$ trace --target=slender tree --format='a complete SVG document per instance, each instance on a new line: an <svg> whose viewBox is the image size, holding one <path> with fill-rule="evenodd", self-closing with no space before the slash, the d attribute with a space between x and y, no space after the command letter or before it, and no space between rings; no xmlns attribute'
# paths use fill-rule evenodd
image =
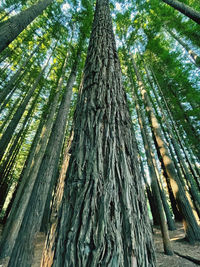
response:
<svg viewBox="0 0 200 267"><path fill-rule="evenodd" d="M34 242L36 234L40 229L43 214L47 197L51 184L55 182L60 155L64 139L66 126L67 116L69 111L71 98L72 94L72 90L76 76L77 67L81 51L81 47L75 57L74 61L68 80L62 100L60 104L59 108L52 130L42 162L38 171L38 174L34 185L33 190L28 203L18 235L13 249L11 255L10 260L8 266L12 267L16 266L26 267L31 266L34 246Z"/></svg>
<svg viewBox="0 0 200 267"><path fill-rule="evenodd" d="M18 14L3 22L0 26L0 52L4 50L24 29L38 16L43 12L43 10L47 8L53 1L54 0L43 0L41 1L40 1L36 4Z"/></svg>
<svg viewBox="0 0 200 267"><path fill-rule="evenodd" d="M159 123L154 113L152 105L149 97L143 83L139 71L132 56L133 69L134 68L139 84L139 88L141 92L142 98L145 104L149 119L149 120L154 138L155 143L157 143L158 150L160 151L160 155L162 158L165 170L169 179L177 204L179 211L182 217L183 222L185 227L186 237L191 243L196 240L200 240L200 229L197 223L195 218L191 207L187 198L181 181L176 173L174 163L171 157L166 144L163 137Z"/></svg>
<svg viewBox="0 0 200 267"><path fill-rule="evenodd" d="M183 14L191 19L197 23L200 24L200 12L197 11L187 5L182 2L175 0L162 0L162 1L179 11Z"/></svg>

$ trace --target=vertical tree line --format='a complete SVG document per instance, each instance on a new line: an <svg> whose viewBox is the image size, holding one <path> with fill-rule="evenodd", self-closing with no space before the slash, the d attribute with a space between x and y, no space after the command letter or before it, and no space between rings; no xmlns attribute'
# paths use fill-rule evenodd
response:
<svg viewBox="0 0 200 267"><path fill-rule="evenodd" d="M36 238L39 232L43 232L46 238L40 266L136 266L143 267L156 266L155 254L151 225L159 225L162 235L164 254L174 255L169 233L182 223L186 241L192 243L200 240L200 156L199 95L200 21L200 5L190 0L186 1L167 0L143 2L121 1L117 3L111 0L99 0L61 1L43 0L33 3L20 0L3 2L0 12L0 222L3 228L0 240L0 261L6 261L9 267L27 267L33 264Z"/></svg>

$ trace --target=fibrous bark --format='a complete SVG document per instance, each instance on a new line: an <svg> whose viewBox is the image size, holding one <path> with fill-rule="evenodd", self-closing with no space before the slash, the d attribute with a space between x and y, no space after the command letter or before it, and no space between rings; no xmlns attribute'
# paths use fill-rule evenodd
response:
<svg viewBox="0 0 200 267"><path fill-rule="evenodd" d="M97 0L94 22L85 66L83 86L79 98L75 115L74 137L71 150L71 156L66 178L63 201L58 224L58 237L53 265L54 267L69 266L136 266L136 261L139 267L155 266L154 252L145 201L143 188L138 170L137 151L133 139L131 120L127 105L126 96L122 86L122 81L120 65L117 54L108 2L107 0Z"/></svg>

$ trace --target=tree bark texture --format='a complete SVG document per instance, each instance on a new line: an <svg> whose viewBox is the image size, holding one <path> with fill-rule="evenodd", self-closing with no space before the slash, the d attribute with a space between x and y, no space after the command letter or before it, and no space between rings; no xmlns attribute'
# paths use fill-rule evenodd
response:
<svg viewBox="0 0 200 267"><path fill-rule="evenodd" d="M44 9L54 1L52 0L43 0L32 6L26 10L22 11L21 13L14 16L2 23L0 27L0 52L4 50L24 29L39 15L43 12Z"/></svg>
<svg viewBox="0 0 200 267"><path fill-rule="evenodd" d="M175 9L179 11L183 14L191 19L197 23L200 24L200 12L198 12L192 8L182 2L180 2L176 0L161 0L164 2L169 5Z"/></svg>
<svg viewBox="0 0 200 267"><path fill-rule="evenodd" d="M55 180L55 176L57 172L58 165L64 139L67 117L69 111L72 93L72 89L76 76L76 70L80 54L80 50L73 64L72 68L62 100L53 126L52 130L45 153L40 166L36 180L34 185L33 190L28 203L21 226L20 230L13 249L8 266L11 267L30 267L32 263L35 237L40 228L41 222L50 185Z"/></svg>
<svg viewBox="0 0 200 267"><path fill-rule="evenodd" d="M125 92L122 86L122 79L120 65L117 53L109 7L108 0L97 0L94 22L84 72L83 86L79 96L75 117L75 124L74 137L71 150L71 156L67 173L62 206L60 213L58 225L58 236L53 265L54 267L69 266L128 266L148 267L155 266L155 259L150 227L148 219L142 180L138 171L137 149L134 143L132 126Z"/></svg>

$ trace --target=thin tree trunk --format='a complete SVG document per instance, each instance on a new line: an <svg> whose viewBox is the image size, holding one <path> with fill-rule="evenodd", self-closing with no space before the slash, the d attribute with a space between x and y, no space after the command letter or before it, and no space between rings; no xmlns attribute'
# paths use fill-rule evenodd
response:
<svg viewBox="0 0 200 267"><path fill-rule="evenodd" d="M15 200L15 204L12 210L11 214L3 232L0 248L0 258L10 255L19 231L26 209L28 202L30 198L35 181L46 149L50 133L52 128L57 107L60 94L62 90L62 86L67 62L67 58L66 58L62 67L61 75L58 80L58 85L54 94L54 89L51 93L47 107L51 111L48 115L47 119L42 130L40 139L37 145L35 155L32 156L29 164L24 171L22 181L18 190L16 199ZM53 101L51 100L53 96Z"/></svg>
<svg viewBox="0 0 200 267"><path fill-rule="evenodd" d="M57 172L58 163L64 139L67 117L69 110L72 92L72 88L76 77L76 70L81 51L80 50L74 62L68 81L57 115L48 143L42 162L39 169L38 173L24 216L17 238L15 244L13 248L8 267L27 267L31 266L34 246L34 242L36 234L39 231L41 223L48 192L52 180L55 180L55 176Z"/></svg>
<svg viewBox="0 0 200 267"><path fill-rule="evenodd" d="M180 2L176 0L161 0L164 2L169 5L175 9L179 11L183 14L197 23L200 24L200 12L198 12L192 8L182 2Z"/></svg>
<svg viewBox="0 0 200 267"><path fill-rule="evenodd" d="M54 1L52 0L42 0L44 1L40 1L36 4L25 10L5 21L0 25L0 52L4 50L24 29L38 16L42 13L44 9Z"/></svg>
<svg viewBox="0 0 200 267"><path fill-rule="evenodd" d="M182 138L181 138L176 124L174 120L167 102L160 86L156 76L151 66L149 64L150 71L151 69L152 76L156 84L161 96L163 102L165 106L169 117L172 124L174 130L176 134L177 138L182 150L183 151L188 164L191 172L196 182L197 181L198 181L198 175L192 165L190 160L189 155L188 155L186 150L185 147L182 142ZM198 182L196 183L198 184ZM200 190L200 187L199 188Z"/></svg>
<svg viewBox="0 0 200 267"><path fill-rule="evenodd" d="M40 90L39 90L36 95L34 100L29 109L28 113L25 118L23 122L23 124L20 130L17 134L13 143L8 152L6 156L6 158L0 166L0 192L2 192L0 196L0 212L3 205L5 198L6 200L7 192L5 192L9 190L5 190L1 189L4 188L4 184L8 184L7 183L6 181L8 176L7 168L8 166L10 170L10 160L14 151L15 151L17 146L18 146L19 140L21 143L20 139L23 139L24 132L24 128L25 128L27 123L30 119L32 115L32 113L34 109L40 93ZM14 163L13 161L12 166ZM26 130L27 132L27 129Z"/></svg>
<svg viewBox="0 0 200 267"><path fill-rule="evenodd" d="M62 165L61 171L59 177L55 194L53 201L51 212L51 217L50 221L51 225L49 232L48 232L44 248L43 253L41 264L41 266L46 267L51 267L53 262L54 255L56 243L56 231L58 222L57 217L58 219L58 213L60 208L64 190L64 184L67 170L69 162L70 156L69 150L70 150L72 139L73 141L73 131L68 142L68 145L65 152L64 159Z"/></svg>
<svg viewBox="0 0 200 267"><path fill-rule="evenodd" d="M156 100L160 110L161 114L162 114L162 118L166 126L166 130L164 131L167 131L170 139L171 141L176 155L181 167L182 167L184 176L185 176L186 181L188 181L190 185L189 189L193 200L194 205L197 211L198 215L200 214L200 198L198 194L198 190L188 169L184 160L181 152L176 139L172 130L171 131L171 126L168 121L165 115L165 112L161 101L159 101L157 93L152 83L147 69L145 65L145 68L147 76L147 77L152 89ZM179 167L175 168L179 171ZM173 153L174 152L171 152L171 156ZM181 176L181 174L178 175Z"/></svg>
<svg viewBox="0 0 200 267"><path fill-rule="evenodd" d="M186 50L193 60L193 61L197 67L198 66L200 69L200 58L183 40L167 27L165 27L166 31L177 41L178 41L179 44Z"/></svg>
<svg viewBox="0 0 200 267"><path fill-rule="evenodd" d="M136 110L137 111L138 119L140 126L142 137L144 144L147 160L151 178L151 184L152 192L155 198L157 206L158 215L159 217L162 236L163 241L164 251L166 255L173 255L173 252L169 237L169 235L164 213L162 201L160 194L157 177L153 162L152 157L154 157L153 149L151 143L151 139L148 133L148 132L145 121L144 114L141 110L141 107L138 102L139 102L139 97L135 88L134 89L135 93L134 94Z"/></svg>
<svg viewBox="0 0 200 267"><path fill-rule="evenodd" d="M0 95L0 103L2 103L7 96L9 94L17 80L22 74L27 64L30 60L34 54L39 48L40 45L38 45L25 61L23 63L16 73L12 76L6 86L1 90Z"/></svg>
<svg viewBox="0 0 200 267"><path fill-rule="evenodd" d="M9 222L13 214L13 212L11 212L10 216L9 214L11 209L14 211L15 211L18 201L19 198L21 194L22 188L26 187L25 186L25 179L23 179L27 170L30 170L32 161L36 152L37 145L39 141L40 136L42 131L43 126L46 119L47 114L46 110L45 110L42 115L41 118L39 125L36 132L32 143L30 148L29 153L23 167L23 169L20 175L20 177L16 186L10 202L7 209L3 219L3 224L7 223L3 230L3 236L5 232L6 232L5 229L6 228L8 224L7 222L8 214L9 216ZM5 245L5 241L3 241L3 237L1 238L0 247L0 258L4 257L4 251L2 246L2 242ZM8 235L9 236L7 232L6 236L6 240Z"/></svg>
<svg viewBox="0 0 200 267"><path fill-rule="evenodd" d="M74 138L72 144L70 161L67 173L63 199L58 224L58 232L53 267L68 266L131 266L150 267L155 266L154 252L145 202L144 193L139 172L139 163L137 159L137 147L135 146L130 115L128 109L126 95L122 87L122 81L120 65L117 54L108 0L97 0L96 9L84 72L83 86L78 101L75 115Z"/></svg>
<svg viewBox="0 0 200 267"><path fill-rule="evenodd" d="M14 132L25 110L28 103L37 87L39 82L42 77L45 70L48 64L48 61L38 76L35 82L28 92L23 102L18 108L11 121L9 124L0 140L0 160L1 160L4 154Z"/></svg>
<svg viewBox="0 0 200 267"><path fill-rule="evenodd" d="M155 139L158 145L159 150L164 163L167 174L170 180L171 186L175 196L179 210L182 216L185 228L186 238L191 242L196 240L200 240L200 230L198 225L196 221L191 207L185 194L185 192L181 182L175 171L175 167L173 162L168 151L167 145L165 144L159 124L153 112L153 109L148 95L145 89L141 78L136 65L132 57L132 62L138 80L139 86L142 96L142 98L145 104L147 112L149 116L149 119Z"/></svg>

